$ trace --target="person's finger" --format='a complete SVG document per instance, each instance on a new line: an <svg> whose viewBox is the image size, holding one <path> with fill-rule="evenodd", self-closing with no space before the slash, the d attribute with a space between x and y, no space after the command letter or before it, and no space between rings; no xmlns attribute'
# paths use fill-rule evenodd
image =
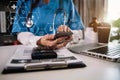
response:
<svg viewBox="0 0 120 80"><path fill-rule="evenodd" d="M44 40L47 46L52 47L57 45L58 44L63 42L64 40L65 42L65 38L63 37L53 40Z"/></svg>
<svg viewBox="0 0 120 80"><path fill-rule="evenodd" d="M72 40L65 40L65 38L58 38L58 39L51 41L47 41L46 44L47 42L47 46L57 49L63 47L67 45L67 43L71 41Z"/></svg>
<svg viewBox="0 0 120 80"><path fill-rule="evenodd" d="M57 39L50 41L45 42L48 43L48 46L53 47L66 41L64 40L67 38L62 37Z"/></svg>
<svg viewBox="0 0 120 80"><path fill-rule="evenodd" d="M39 40L39 44L40 44L44 46L49 46L47 47L51 46L50 47L54 45L55 45L55 41L53 41L54 37L54 35L46 35L40 38L42 39Z"/></svg>
<svg viewBox="0 0 120 80"><path fill-rule="evenodd" d="M60 32L64 30L63 27L63 25L61 25L59 26L57 31Z"/></svg>
<svg viewBox="0 0 120 80"><path fill-rule="evenodd" d="M65 24L63 27L63 31L68 32L69 30L69 29Z"/></svg>
<svg viewBox="0 0 120 80"><path fill-rule="evenodd" d="M56 35L52 34L50 35L46 35L43 37L47 40L51 40L55 38L53 37Z"/></svg>
<svg viewBox="0 0 120 80"><path fill-rule="evenodd" d="M61 43L65 41L67 37L61 37L56 40L58 45L60 43Z"/></svg>
<svg viewBox="0 0 120 80"><path fill-rule="evenodd" d="M58 49L66 46L68 42L66 41L64 41L64 42L55 46L56 49Z"/></svg>
<svg viewBox="0 0 120 80"><path fill-rule="evenodd" d="M73 40L73 36L70 36L65 39L68 41L69 41Z"/></svg>
<svg viewBox="0 0 120 80"><path fill-rule="evenodd" d="M62 31L66 31L65 32L71 31L69 27L65 25L61 25L60 27L59 25L58 32Z"/></svg>

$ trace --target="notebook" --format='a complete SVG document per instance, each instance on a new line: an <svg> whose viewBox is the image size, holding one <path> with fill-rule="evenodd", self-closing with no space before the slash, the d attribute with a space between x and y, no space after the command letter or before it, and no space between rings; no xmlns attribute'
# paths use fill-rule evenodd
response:
<svg viewBox="0 0 120 80"><path fill-rule="evenodd" d="M32 59L31 55L34 49L33 47L26 46L20 45L15 51L14 55L11 58L7 63L5 66L5 67L2 73L4 74L11 73L27 72L36 71L51 70L61 69L74 68L81 68L86 67L86 63L85 65L84 62L77 57L71 52L66 48L63 48L56 50L53 51L57 53L57 58L53 58L47 59L49 58L42 59L44 58L40 59Z"/></svg>
<svg viewBox="0 0 120 80"><path fill-rule="evenodd" d="M78 44L80 45L69 47L68 49L73 52L89 56L97 58L106 60L116 62L120 62L120 35L119 35L120 33L118 28L114 28L112 27L110 31L110 35L105 34L107 33L104 34L104 32L106 32L105 28L102 32L101 30L102 34L101 37L99 33L98 32L98 37L100 38L97 43L92 43L84 45ZM109 37L108 39L108 43L105 41L107 36ZM103 45L102 43L103 41Z"/></svg>

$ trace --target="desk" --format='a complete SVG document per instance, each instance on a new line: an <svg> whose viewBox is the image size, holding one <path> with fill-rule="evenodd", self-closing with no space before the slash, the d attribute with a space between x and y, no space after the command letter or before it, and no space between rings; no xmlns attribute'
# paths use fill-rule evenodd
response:
<svg viewBox="0 0 120 80"><path fill-rule="evenodd" d="M22 79L27 80L120 80L120 63L115 63L102 60L86 56L77 54L74 55L76 55L88 66L84 68L67 69L58 70L44 71L32 72L22 73L6 74L0 74L0 80L24 80ZM13 54L15 50L18 46L2 46L4 47L0 47L0 71L1 73L6 63Z"/></svg>

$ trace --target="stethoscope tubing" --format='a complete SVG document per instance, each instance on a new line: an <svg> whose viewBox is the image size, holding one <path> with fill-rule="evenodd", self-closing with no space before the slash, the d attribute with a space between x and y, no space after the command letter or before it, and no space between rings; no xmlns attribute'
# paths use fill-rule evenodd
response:
<svg viewBox="0 0 120 80"><path fill-rule="evenodd" d="M64 19L63 24L60 25L66 25L66 21L67 15L65 10L61 8L58 8L54 13L53 18L52 25L53 31L55 28L55 23L56 15L60 12L58 11L63 11L64 17L63 15ZM28 20L27 18L26 26L28 29L32 27L34 24L33 20L30 18ZM30 30L29 29L29 31L30 31Z"/></svg>

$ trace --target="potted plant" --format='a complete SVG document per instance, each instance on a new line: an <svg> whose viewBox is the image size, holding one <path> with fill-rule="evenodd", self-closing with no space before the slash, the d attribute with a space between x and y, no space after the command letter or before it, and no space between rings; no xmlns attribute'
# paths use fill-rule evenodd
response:
<svg viewBox="0 0 120 80"><path fill-rule="evenodd" d="M113 35L114 34L111 40L117 40L115 39L119 40L119 44L120 42L120 18L118 19L114 21L113 21L112 25L114 29L115 29L117 30L113 31ZM111 35L112 35L112 34L111 33Z"/></svg>

